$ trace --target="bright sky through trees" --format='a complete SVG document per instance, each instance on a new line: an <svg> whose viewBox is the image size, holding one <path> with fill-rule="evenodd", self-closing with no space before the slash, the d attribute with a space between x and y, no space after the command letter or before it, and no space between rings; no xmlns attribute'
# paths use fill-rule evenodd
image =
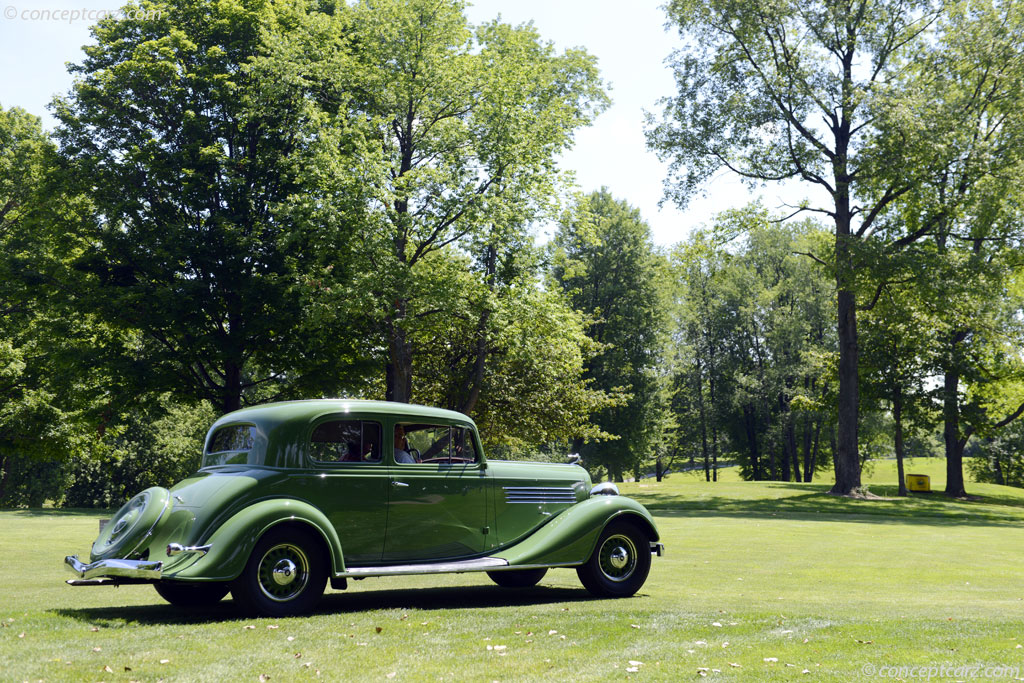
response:
<svg viewBox="0 0 1024 683"><path fill-rule="evenodd" d="M718 211L745 205L753 196L735 177L720 176L707 186L706 196L695 198L684 213L669 205L658 208L666 168L646 147L643 132L643 110L661 115L657 99L675 93L672 75L662 62L679 42L675 35L664 32L665 15L660 8L661 0L645 0L631 4L625 12L623 4L609 0L479 0L466 9L470 22L479 23L501 15L503 20L515 24L532 20L543 38L554 42L558 48L582 46L598 57L603 78L611 85L612 107L598 117L593 126L578 132L575 149L564 156L563 167L574 170L582 190L587 193L606 185L613 194L637 207L651 226L656 243L667 245L683 240L693 225L709 220ZM42 118L45 129L52 130L54 121L45 108L54 94L67 92L72 80L64 65L82 60L81 46L89 42L89 19L32 19L49 9L51 17L64 11L115 12L120 2L109 0L7 0L0 12L0 106L19 106ZM773 209L781 205L777 188L771 186L762 193L766 206ZM793 191L784 200L794 204L803 196Z"/></svg>

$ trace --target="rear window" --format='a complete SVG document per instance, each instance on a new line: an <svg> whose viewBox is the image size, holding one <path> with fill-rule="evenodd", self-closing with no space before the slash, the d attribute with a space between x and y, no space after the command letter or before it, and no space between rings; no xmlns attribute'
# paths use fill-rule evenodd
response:
<svg viewBox="0 0 1024 683"><path fill-rule="evenodd" d="M203 459L202 467L218 465L239 464L247 464L255 444L255 427L250 425L230 425L221 428L214 432L208 443Z"/></svg>

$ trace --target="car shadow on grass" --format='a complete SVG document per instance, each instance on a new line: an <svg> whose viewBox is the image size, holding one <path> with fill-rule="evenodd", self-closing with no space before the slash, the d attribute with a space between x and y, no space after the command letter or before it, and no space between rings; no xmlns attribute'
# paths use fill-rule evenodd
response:
<svg viewBox="0 0 1024 683"><path fill-rule="evenodd" d="M522 589L510 589L497 586L452 586L448 587L410 588L325 593L312 615L352 614L390 609L412 609L425 611L455 609L483 609L568 603L578 603L597 599L582 588L564 588L540 586ZM213 606L202 608L180 608L165 604L77 608L63 608L48 610L53 614L86 622L98 629L121 628L126 624L145 625L171 625L240 622L249 622L255 617L236 608L233 601L229 598ZM642 598L646 594L640 593L637 597Z"/></svg>

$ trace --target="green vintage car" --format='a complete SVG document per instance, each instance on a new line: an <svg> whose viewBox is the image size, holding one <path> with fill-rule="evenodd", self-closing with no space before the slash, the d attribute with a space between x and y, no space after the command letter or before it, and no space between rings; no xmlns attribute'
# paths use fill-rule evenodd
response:
<svg viewBox="0 0 1024 683"><path fill-rule="evenodd" d="M485 571L500 587L534 586L551 567L574 567L585 587L596 596L630 597L645 583L653 555L663 553L657 529L649 511L608 484L593 486L587 471L574 464L486 461L474 422L462 413L415 405L355 400L311 400L268 404L235 411L218 419L208 432L200 471L169 489L152 487L134 497L107 523L92 546L89 564L69 555L64 561L77 578L67 583L77 586L151 582L162 597L174 605L197 606L217 602L230 591L236 603L254 613L279 617L308 611L317 603L328 580L335 589L347 588L347 580L381 576Z"/></svg>

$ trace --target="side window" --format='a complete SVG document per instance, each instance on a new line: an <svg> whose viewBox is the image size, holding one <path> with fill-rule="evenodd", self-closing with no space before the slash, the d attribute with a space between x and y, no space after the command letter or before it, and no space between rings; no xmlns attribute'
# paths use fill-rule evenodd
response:
<svg viewBox="0 0 1024 683"><path fill-rule="evenodd" d="M397 463L423 463L427 464L472 463L478 460L476 449L472 437L472 430L464 427L424 424L404 423L395 426L394 443L395 459Z"/></svg>
<svg viewBox="0 0 1024 683"><path fill-rule="evenodd" d="M473 462L477 462L478 459L473 439L473 433L471 429L463 427L452 427L452 462L458 463Z"/></svg>
<svg viewBox="0 0 1024 683"><path fill-rule="evenodd" d="M450 462L451 432L449 426L404 423L395 426L395 459L397 463L425 463L429 464L446 463Z"/></svg>
<svg viewBox="0 0 1024 683"><path fill-rule="evenodd" d="M329 420L317 425L310 438L310 453L313 460L326 463L371 462L381 462L382 427L379 423L355 420Z"/></svg>

